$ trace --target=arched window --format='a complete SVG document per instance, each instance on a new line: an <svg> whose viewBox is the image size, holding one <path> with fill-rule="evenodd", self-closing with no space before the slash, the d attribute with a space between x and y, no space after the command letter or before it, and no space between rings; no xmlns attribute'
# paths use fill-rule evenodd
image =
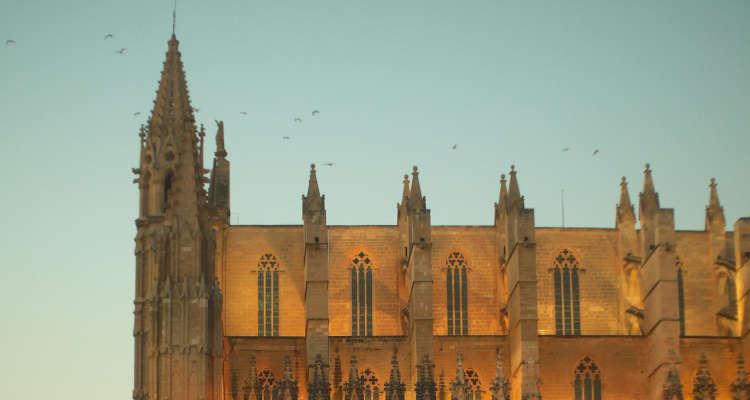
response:
<svg viewBox="0 0 750 400"><path fill-rule="evenodd" d="M601 400L601 383L600 370L591 358L587 356L580 362L575 371L574 390L575 396L575 400Z"/></svg>
<svg viewBox="0 0 750 400"><path fill-rule="evenodd" d="M579 262L569 250L565 249L554 259L554 279L555 301L555 326L557 335L580 335L580 312L579 289Z"/></svg>
<svg viewBox="0 0 750 400"><path fill-rule="evenodd" d="M261 258L258 264L258 336L279 336L279 264L276 257L272 254L266 253Z"/></svg>
<svg viewBox="0 0 750 400"><path fill-rule="evenodd" d="M352 336L372 336L372 281L373 263L369 256L360 251L353 259L351 269L352 317Z"/></svg>
<svg viewBox="0 0 750 400"><path fill-rule="evenodd" d="M467 335L468 333L467 276L467 264L463 255L457 251L451 252L447 260L446 277L446 287L447 291L446 296L447 317L448 335Z"/></svg>
<svg viewBox="0 0 750 400"><path fill-rule="evenodd" d="M378 383L378 379L375 374L370 368L365 368L360 375L360 378L363 383L364 400L379 400L380 390Z"/></svg>

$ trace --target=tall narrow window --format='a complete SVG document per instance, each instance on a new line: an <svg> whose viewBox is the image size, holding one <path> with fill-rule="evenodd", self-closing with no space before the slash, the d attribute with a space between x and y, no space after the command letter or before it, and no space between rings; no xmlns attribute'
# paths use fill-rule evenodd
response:
<svg viewBox="0 0 750 400"><path fill-rule="evenodd" d="M574 388L575 400L601 400L601 383L600 370L591 358L587 356L580 362L575 371L574 384Z"/></svg>
<svg viewBox="0 0 750 400"><path fill-rule="evenodd" d="M279 336L279 263L274 255L268 253L263 255L258 263L258 336Z"/></svg>
<svg viewBox="0 0 750 400"><path fill-rule="evenodd" d="M683 336L685 335L685 326L684 303L684 295L683 276L682 269L678 266L677 272L678 294L679 323L680 329L680 335Z"/></svg>
<svg viewBox="0 0 750 400"><path fill-rule="evenodd" d="M352 301L352 336L372 336L373 326L372 288L373 264L369 256L360 251L352 260L351 273Z"/></svg>
<svg viewBox="0 0 750 400"><path fill-rule="evenodd" d="M451 252L447 260L446 285L447 290L446 297L448 335L468 335L468 288L467 271L468 267L464 257L460 252Z"/></svg>
<svg viewBox="0 0 750 400"><path fill-rule="evenodd" d="M569 250L565 249L555 258L553 271L554 275L555 307L555 326L557 335L581 335L580 322L579 268L578 261Z"/></svg>

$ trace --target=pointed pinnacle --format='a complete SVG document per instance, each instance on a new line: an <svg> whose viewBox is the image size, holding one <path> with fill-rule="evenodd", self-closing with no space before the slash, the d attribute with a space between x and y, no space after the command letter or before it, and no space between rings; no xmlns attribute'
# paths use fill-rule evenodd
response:
<svg viewBox="0 0 750 400"><path fill-rule="evenodd" d="M523 197L520 195L520 191L517 178L516 176L517 172L514 165L511 165L510 178L507 201L509 209L524 209Z"/></svg>
<svg viewBox="0 0 750 400"><path fill-rule="evenodd" d="M622 220L624 216L625 217L635 218L634 211L633 207L630 201L630 197L628 191L626 178L623 176L620 184L621 188L620 194L620 198L619 202L617 206L617 213L618 221Z"/></svg>
<svg viewBox="0 0 750 400"><path fill-rule="evenodd" d="M706 230L708 230L709 226L712 222L718 222L720 225L724 225L725 223L723 208L720 204L716 187L717 186L715 178L711 178L709 187L710 187L709 203L706 209Z"/></svg>
<svg viewBox="0 0 750 400"><path fill-rule="evenodd" d="M499 198L498 203L497 202L499 208L503 209L507 208L508 190L507 191L506 180L506 175L501 173L500 186Z"/></svg>
<svg viewBox="0 0 750 400"><path fill-rule="evenodd" d="M309 182L307 195L307 199L312 199L319 198L320 194L316 174L316 168L314 162L311 166Z"/></svg>
<svg viewBox="0 0 750 400"><path fill-rule="evenodd" d="M652 176L652 172L650 168L650 164L645 164L644 177L644 183L643 190L639 195L639 215L651 216L660 207L659 204L658 195L655 190Z"/></svg>
<svg viewBox="0 0 750 400"><path fill-rule="evenodd" d="M402 195L401 206L405 206L407 204L409 197L410 192L409 183L409 178L408 174L404 174L403 185L403 191Z"/></svg>
<svg viewBox="0 0 750 400"><path fill-rule="evenodd" d="M422 195L421 189L418 177L419 174L417 166L413 167L411 187L409 198L409 202L411 210L425 210L426 206L425 201Z"/></svg>

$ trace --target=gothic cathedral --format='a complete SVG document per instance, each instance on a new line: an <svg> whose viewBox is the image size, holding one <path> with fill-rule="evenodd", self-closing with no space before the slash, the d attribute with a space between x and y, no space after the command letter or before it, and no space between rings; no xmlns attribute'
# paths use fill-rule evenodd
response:
<svg viewBox="0 0 750 400"><path fill-rule="evenodd" d="M139 168L133 168L140 193L135 250L136 284L134 319L135 363L134 400L384 400L625 399L750 399L750 385L742 361L750 355L750 241L750 218L740 218L728 232L713 178L710 183L704 231L675 231L674 210L661 207L650 167L646 167L636 213L623 177L614 228L536 228L533 209L525 208L516 169L501 177L494 221L486 226L433 226L416 167L403 179L403 195L396 208L396 225L332 226L326 224L325 196L320 193L314 164L301 206L302 225L230 225L229 169L222 122L218 122L212 170L203 168L205 128L196 126L176 36L170 38L154 107L146 126L141 127Z"/></svg>

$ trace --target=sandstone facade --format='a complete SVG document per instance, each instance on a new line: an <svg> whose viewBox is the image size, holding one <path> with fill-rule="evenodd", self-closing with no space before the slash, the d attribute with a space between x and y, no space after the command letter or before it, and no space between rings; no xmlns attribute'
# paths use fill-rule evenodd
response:
<svg viewBox="0 0 750 400"><path fill-rule="evenodd" d="M142 130L140 164L134 171L141 195L136 242L135 349L134 399L229 399L364 398L517 399L600 399L749 398L742 362L749 354L750 218L740 218L728 232L714 181L710 184L704 231L675 231L673 211L660 205L650 169L647 165L635 213L624 177L613 228L536 228L533 209L525 208L516 171L512 166L507 180L502 176L494 220L488 226L433 226L416 167L403 181L403 195L397 207L395 226L329 226L314 166L301 208L302 224L291 226L230 225L229 163L223 143L223 126L219 123L214 163L209 176L202 163L204 130L195 126L176 38L171 38L152 116Z"/></svg>

